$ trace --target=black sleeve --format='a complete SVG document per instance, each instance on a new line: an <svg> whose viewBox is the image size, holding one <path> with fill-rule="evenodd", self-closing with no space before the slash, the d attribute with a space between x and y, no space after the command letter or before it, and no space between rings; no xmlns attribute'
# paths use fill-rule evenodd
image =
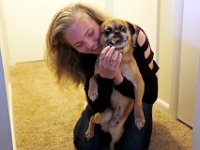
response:
<svg viewBox="0 0 200 150"><path fill-rule="evenodd" d="M115 86L115 89L119 91L122 95L129 97L133 99L135 98L134 89L134 85L128 80L124 77L123 81L119 85Z"/></svg>
<svg viewBox="0 0 200 150"><path fill-rule="evenodd" d="M98 97L94 102L91 100L89 98L87 92L88 94L89 85L89 81L88 79L85 85L85 89L87 97L88 102L95 112L101 112L105 110L106 108L110 106L110 101L111 95L113 88L113 81L114 80L110 79L103 78L98 75L97 79L98 89Z"/></svg>

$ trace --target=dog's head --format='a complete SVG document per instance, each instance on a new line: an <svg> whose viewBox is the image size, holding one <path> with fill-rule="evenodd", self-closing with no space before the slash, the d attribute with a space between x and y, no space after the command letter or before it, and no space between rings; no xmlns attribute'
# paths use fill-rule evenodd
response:
<svg viewBox="0 0 200 150"><path fill-rule="evenodd" d="M127 50L130 49L132 42L132 36L135 32L133 25L126 21L118 19L114 19L110 20L107 20L101 24L100 30L101 32L100 43L102 47L109 46L114 46L115 48L115 50L117 50L123 53L126 53Z"/></svg>

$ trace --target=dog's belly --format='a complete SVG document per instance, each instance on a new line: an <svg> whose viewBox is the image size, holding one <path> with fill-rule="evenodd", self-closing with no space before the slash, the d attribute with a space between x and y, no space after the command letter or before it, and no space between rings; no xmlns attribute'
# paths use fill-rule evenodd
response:
<svg viewBox="0 0 200 150"><path fill-rule="evenodd" d="M117 111L118 113L114 113L114 115L118 115L117 114L119 115L119 117L123 116L123 115L127 108L128 107L131 105L133 105L133 101L134 103L133 99L130 98L123 95L119 92L117 90L113 90L113 92L111 96L111 107L115 110L113 111Z"/></svg>

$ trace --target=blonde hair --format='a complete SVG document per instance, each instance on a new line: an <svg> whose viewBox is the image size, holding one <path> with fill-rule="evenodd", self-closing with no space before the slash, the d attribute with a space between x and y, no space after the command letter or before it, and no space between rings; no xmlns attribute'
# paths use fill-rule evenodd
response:
<svg viewBox="0 0 200 150"><path fill-rule="evenodd" d="M45 58L46 62L49 67L53 72L56 75L59 85L63 85L65 80L66 79L70 79L74 83L77 85L84 82L85 80L85 76L82 69L80 65L80 54L67 43L64 41L63 36L64 31L71 26L74 22L78 15L85 14L90 16L95 21L100 25L107 17L95 9L90 6L79 3L74 3L66 6L57 13L55 15L52 20L47 33L46 38L46 47Z"/></svg>

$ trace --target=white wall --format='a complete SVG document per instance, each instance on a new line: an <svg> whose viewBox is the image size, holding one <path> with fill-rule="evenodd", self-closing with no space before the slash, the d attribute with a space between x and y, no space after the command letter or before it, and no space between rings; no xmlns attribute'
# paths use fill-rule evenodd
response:
<svg viewBox="0 0 200 150"><path fill-rule="evenodd" d="M9 60L11 64L15 64L17 62L31 61L43 59L45 46L45 38L47 30L51 20L55 13L67 4L73 2L77 0L55 0L57 1L51 0L19 0L21 1L13 0L2 0L4 13L5 23L6 35L4 36L5 40L8 44L9 56ZM82 2L87 2L91 4L95 4L95 6L104 8L104 1L86 0L78 0Z"/></svg>
<svg viewBox="0 0 200 150"><path fill-rule="evenodd" d="M66 2L60 0L56 1L57 2L53 1L43 0L44 1L36 0L29 1L23 0L18 1L8 0L1 0L3 1L5 20L5 25L7 36L7 40L9 51L9 58L12 64L13 63L34 60L38 60L43 59L44 48L45 40L45 36L47 29L49 23L53 13L66 4Z"/></svg>

